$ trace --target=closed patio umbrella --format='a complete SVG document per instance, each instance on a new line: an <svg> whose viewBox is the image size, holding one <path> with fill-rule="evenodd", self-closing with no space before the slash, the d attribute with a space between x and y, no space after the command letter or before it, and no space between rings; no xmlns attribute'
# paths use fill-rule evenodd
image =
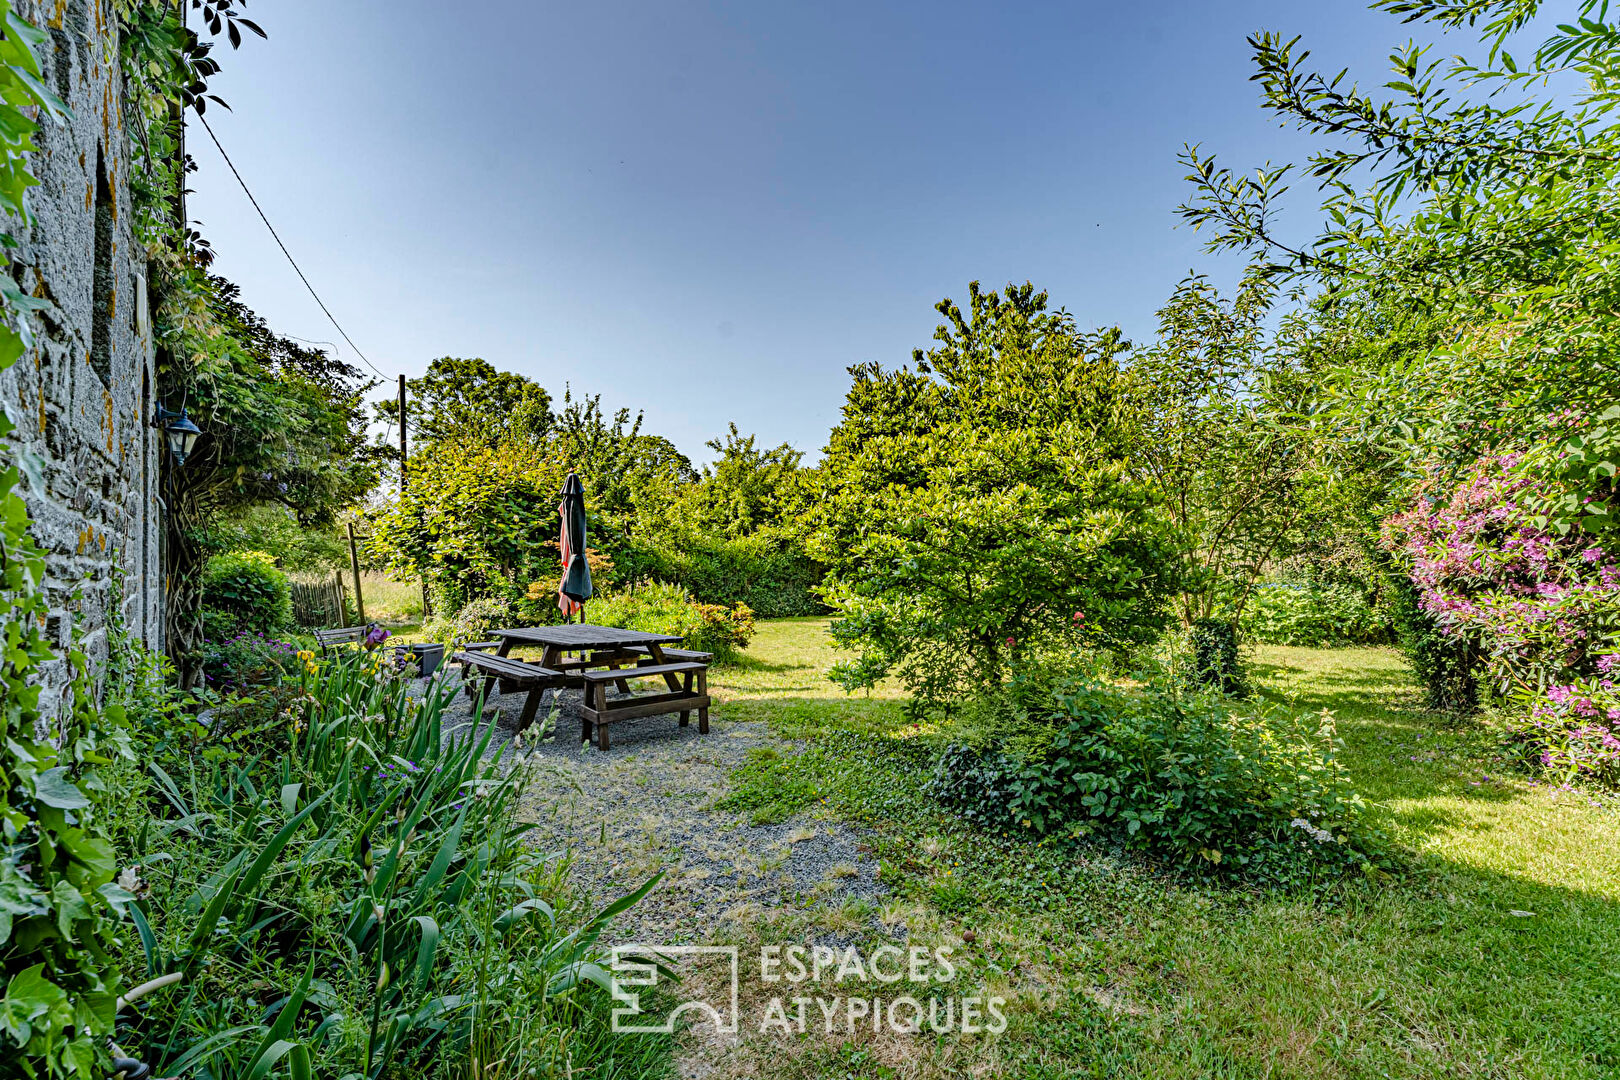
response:
<svg viewBox="0 0 1620 1080"><path fill-rule="evenodd" d="M586 555L587 533L583 486L575 473L570 472L563 487L558 508L561 521L559 542L563 571L559 592L558 606L566 618L583 612L584 604L593 594L590 572Z"/></svg>

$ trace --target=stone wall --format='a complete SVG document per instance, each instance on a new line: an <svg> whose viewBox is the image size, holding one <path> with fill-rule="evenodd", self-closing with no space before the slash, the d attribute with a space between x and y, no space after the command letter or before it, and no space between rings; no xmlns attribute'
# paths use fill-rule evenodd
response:
<svg viewBox="0 0 1620 1080"><path fill-rule="evenodd" d="M34 225L15 230L22 244L13 254L12 272L22 289L49 304L32 318L36 346L0 377L0 398L19 425L12 437L43 463L44 489L28 495L37 540L49 551L50 634L65 645L75 621L92 658L105 657L109 606L121 590L124 622L130 632L154 648L162 645L161 509L158 474L160 438L151 426L152 346L145 300L144 259L133 238L129 189L130 144L122 120L120 79L113 42L112 0L19 0L18 12L50 35L39 51L45 81L75 114L65 125L43 121L29 168L40 183L30 194Z"/></svg>

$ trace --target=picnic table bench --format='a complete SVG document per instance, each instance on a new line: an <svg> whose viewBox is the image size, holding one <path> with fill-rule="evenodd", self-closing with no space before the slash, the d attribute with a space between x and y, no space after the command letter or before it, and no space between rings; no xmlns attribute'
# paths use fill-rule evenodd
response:
<svg viewBox="0 0 1620 1080"><path fill-rule="evenodd" d="M462 665L465 689L470 697L487 690L494 683L501 694L526 691L528 695L519 718L518 730L526 729L533 721L545 690L566 685L567 679L564 673L535 664L478 651L460 651L453 659ZM478 674L468 678L469 669L475 670Z"/></svg>
<svg viewBox="0 0 1620 1080"><path fill-rule="evenodd" d="M662 656L668 661L687 661L707 664L712 662L715 654L708 652L668 647L661 647ZM650 650L645 646L628 646L629 651L655 663L659 662L651 657Z"/></svg>
<svg viewBox="0 0 1620 1080"><path fill-rule="evenodd" d="M707 734L709 730L708 708L710 703L706 683L707 665L696 662L679 662L632 667L628 669L585 670L579 676L585 686L585 700L582 712L582 739L590 741L594 726L598 750L607 751L610 747L609 725L619 720L678 711L680 727L689 726L691 711L698 711L698 733ZM628 678L664 677L670 689L666 692L648 695L635 695L609 700L605 694L608 682L623 685Z"/></svg>

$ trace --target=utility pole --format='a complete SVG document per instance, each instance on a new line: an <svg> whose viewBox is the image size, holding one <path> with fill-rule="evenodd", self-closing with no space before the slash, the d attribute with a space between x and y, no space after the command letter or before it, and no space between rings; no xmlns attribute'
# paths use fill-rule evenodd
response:
<svg viewBox="0 0 1620 1080"><path fill-rule="evenodd" d="M400 494L402 501L408 485L407 472L407 388L405 375L401 373L398 378L398 413L399 435L399 480ZM427 583L424 576L421 587L424 620L432 615L432 610Z"/></svg>
<svg viewBox="0 0 1620 1080"><path fill-rule="evenodd" d="M406 377L401 373L398 378L398 409L400 470L399 474L401 495L403 496L407 486L407 437L406 426L407 414Z"/></svg>

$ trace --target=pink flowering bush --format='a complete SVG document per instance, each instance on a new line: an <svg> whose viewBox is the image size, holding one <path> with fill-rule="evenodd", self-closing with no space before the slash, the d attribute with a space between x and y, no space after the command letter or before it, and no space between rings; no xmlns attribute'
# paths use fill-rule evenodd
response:
<svg viewBox="0 0 1620 1080"><path fill-rule="evenodd" d="M1566 779L1581 776L1612 783L1620 782L1620 696L1611 680L1620 656L1613 634L1620 625L1620 564L1587 535L1575 530L1563 535L1541 527L1526 505L1542 493L1512 454L1482 459L1466 479L1444 502L1435 496L1433 483L1421 487L1416 507L1386 522L1386 544L1406 557L1423 608L1442 632L1473 646L1496 694L1508 704L1514 735L1549 769Z"/></svg>

